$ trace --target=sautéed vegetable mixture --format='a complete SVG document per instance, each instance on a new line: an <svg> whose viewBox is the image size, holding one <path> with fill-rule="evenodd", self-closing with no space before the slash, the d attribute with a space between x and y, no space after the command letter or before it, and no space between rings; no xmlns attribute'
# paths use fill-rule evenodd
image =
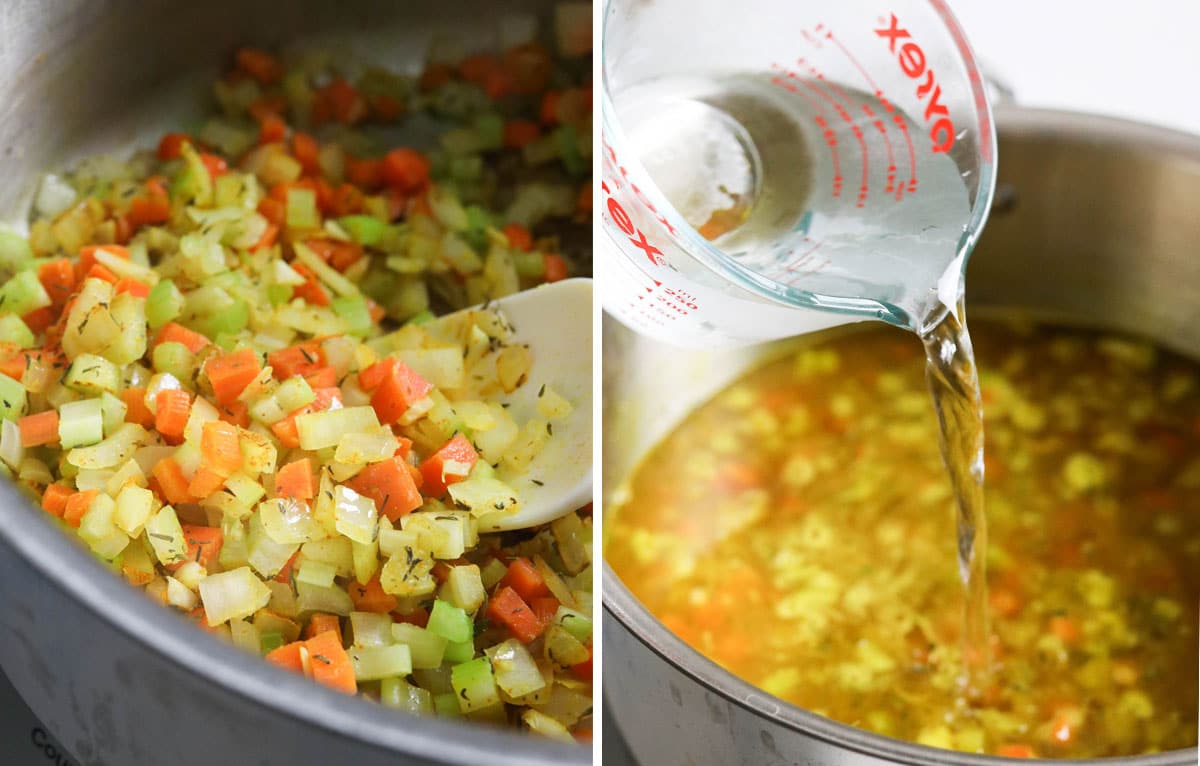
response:
<svg viewBox="0 0 1200 766"><path fill-rule="evenodd" d="M693 413L644 460L606 528L606 559L643 603L681 638L731 672L790 702L851 725L932 746L1021 757L1088 757L1138 754L1194 746L1197 741L1197 606L1200 590L1200 371L1194 363L1137 341L1084 331L983 321L974 324L986 422L986 497L991 537L988 560L994 666L983 698L967 702L960 693L963 588L955 563L952 499L940 459L923 374L924 356L910 335L881 327L844 333L751 373Z"/></svg>
<svg viewBox="0 0 1200 766"><path fill-rule="evenodd" d="M590 232L590 55L530 42L501 53L429 65L417 80L372 67L340 69L318 54L282 59L256 48L238 50L233 68L213 87L218 112L192 132L165 135L156 149L123 162L100 157L42 182L28 238L0 230L0 467L98 558L153 598L265 660L348 694L359 693L401 710L513 724L554 739L587 738L591 725L591 508L523 533L479 534L481 519L515 510L530 462L573 406L539 372L528 348L511 342L512 327L492 308L435 316L589 270L586 251L568 245ZM382 143L372 131L408 120L415 114L444 126L438 145L428 151ZM500 400L522 384L543 386L535 418L518 423Z"/></svg>

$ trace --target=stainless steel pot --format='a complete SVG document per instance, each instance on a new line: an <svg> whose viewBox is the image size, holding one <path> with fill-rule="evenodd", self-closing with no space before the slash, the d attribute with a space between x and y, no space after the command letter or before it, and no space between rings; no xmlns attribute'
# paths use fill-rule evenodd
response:
<svg viewBox="0 0 1200 766"><path fill-rule="evenodd" d="M267 665L211 637L137 593L97 564L4 483L0 483L0 665L31 708L81 763L120 766L169 763L182 765L239 764L581 764L590 762L590 752L486 727L406 716L333 692ZM417 71L433 34L450 29L470 46L495 44L495 16L503 9L547 10L549 2L492 3L485 0L445 0L441 2L267 2L263 0L210 0L203 2L57 0L53 2L4 2L0 11L0 216L19 218L41 172L60 167L79 155L153 139L199 103L201 87L238 43L274 44L313 39L351 47L384 63Z"/></svg>
<svg viewBox="0 0 1200 766"><path fill-rule="evenodd" d="M1200 138L1126 122L1083 115L1009 108L996 110L1000 142L999 185L989 224L969 267L968 306L1013 307L1034 315L1141 333L1183 353L1200 359L1200 260L1195 255L1200 236ZM825 719L777 700L717 667L667 631L606 567L604 574L603 656L605 705L640 761L648 766L754 765L855 766L874 764L999 764L1011 761L931 749L882 737ZM757 362L787 351L787 342L728 352L683 352L643 339L607 317L604 326L604 493L610 497L644 453L689 411ZM1090 763L1107 765L1178 766L1197 763L1197 749Z"/></svg>

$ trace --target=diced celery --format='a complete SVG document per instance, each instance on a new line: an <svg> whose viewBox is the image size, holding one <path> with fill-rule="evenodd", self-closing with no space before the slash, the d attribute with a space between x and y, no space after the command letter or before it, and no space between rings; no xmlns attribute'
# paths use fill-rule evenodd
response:
<svg viewBox="0 0 1200 766"><path fill-rule="evenodd" d="M457 695L452 692L447 693L437 694L433 696L434 709L437 716L451 718L458 718L462 716L462 712L459 706Z"/></svg>
<svg viewBox="0 0 1200 766"><path fill-rule="evenodd" d="M289 228L308 229L318 228L320 224L320 217L317 208L315 192L311 189L301 188L292 188L287 191L286 204L286 224Z"/></svg>
<svg viewBox="0 0 1200 766"><path fill-rule="evenodd" d="M31 347L35 345L36 339L33 333L22 319L15 314L1 314L0 319L0 342L13 344L22 349Z"/></svg>
<svg viewBox="0 0 1200 766"><path fill-rule="evenodd" d="M66 450L75 447L95 444L103 439L103 417L101 399L87 399L78 401L65 403L59 407L59 438L62 449ZM0 376L0 395L4 404L8 404L8 396L4 389L4 381L10 379ZM21 404L24 408L24 389L21 389Z"/></svg>
<svg viewBox="0 0 1200 766"><path fill-rule="evenodd" d="M432 669L440 667L443 661L448 643L444 637L418 626L407 623L395 623L390 625L391 637L395 642L407 645L410 649L413 667L417 669ZM471 650L473 655L473 644Z"/></svg>
<svg viewBox="0 0 1200 766"><path fill-rule="evenodd" d="M295 376L282 382L274 393L280 407L286 414L306 406L315 400L315 394L309 384L303 377Z"/></svg>
<svg viewBox="0 0 1200 766"><path fill-rule="evenodd" d="M368 247L376 245L383 239L389 228L388 223L376 217L367 215L353 215L340 218L338 222L350 235L355 242Z"/></svg>
<svg viewBox="0 0 1200 766"><path fill-rule="evenodd" d="M51 304L51 299L39 280L35 270L25 270L17 273L0 287L0 312L24 315Z"/></svg>
<svg viewBox="0 0 1200 766"><path fill-rule="evenodd" d="M477 115L474 120L474 128L479 140L481 148L487 151L499 149L503 144L503 117L496 112L485 112Z"/></svg>
<svg viewBox="0 0 1200 766"><path fill-rule="evenodd" d="M349 614L353 645L359 647L369 647L380 646L394 643L392 633L393 620L389 615L366 612L354 611Z"/></svg>
<svg viewBox="0 0 1200 766"><path fill-rule="evenodd" d="M146 521L145 526L146 536L160 563L170 565L182 562L186 558L187 545L181 526L174 510L170 505L166 505Z"/></svg>
<svg viewBox="0 0 1200 766"><path fill-rule="evenodd" d="M275 631L260 632L260 639L259 650L261 654L265 655L284 645L285 641L282 633Z"/></svg>
<svg viewBox="0 0 1200 766"><path fill-rule="evenodd" d="M270 601L271 591L248 567L244 566L227 572L212 574L200 581L199 590L208 625L215 626L232 619L245 619L264 607Z"/></svg>
<svg viewBox="0 0 1200 766"><path fill-rule="evenodd" d="M581 642L590 641L592 634L592 621L588 616L578 611L560 605L554 617L554 622L562 627L569 633Z"/></svg>
<svg viewBox="0 0 1200 766"><path fill-rule="evenodd" d="M538 252L518 252L512 254L514 265L519 276L528 279L537 279L543 277L545 273L545 259L542 253Z"/></svg>
<svg viewBox="0 0 1200 766"><path fill-rule="evenodd" d="M485 588L490 590L494 586L507 574L507 566L497 558L492 558L482 568L480 573L482 582Z"/></svg>
<svg viewBox="0 0 1200 766"><path fill-rule="evenodd" d="M26 391L22 384L4 374L0 374L0 419L9 420L16 420L25 414L27 403Z"/></svg>
<svg viewBox="0 0 1200 766"><path fill-rule="evenodd" d="M156 330L181 315L185 304L185 298L171 279L163 279L151 288L146 304L146 317L151 328Z"/></svg>
<svg viewBox="0 0 1200 766"><path fill-rule="evenodd" d="M474 613L484 602L486 595L480 576L479 566L471 564L452 567L440 591L439 596L455 606L460 608L469 613Z"/></svg>
<svg viewBox="0 0 1200 766"><path fill-rule="evenodd" d="M371 331L374 325L365 300L360 296L339 296L332 301L331 305L335 314L342 318L347 333L361 337L366 337Z"/></svg>
<svg viewBox="0 0 1200 766"><path fill-rule="evenodd" d="M547 659L563 667L569 667L587 661L591 655L587 647L573 635L560 625L552 623L543 634L544 644L544 654Z"/></svg>
<svg viewBox="0 0 1200 766"><path fill-rule="evenodd" d="M451 683L457 695L460 709L465 713L486 708L501 701L494 677L490 661L484 656L454 666L451 671Z"/></svg>
<svg viewBox="0 0 1200 766"><path fill-rule="evenodd" d="M403 644L391 644L382 646L366 647L353 647L348 652L354 667L356 680L367 681L407 675L413 671L409 647Z"/></svg>
<svg viewBox="0 0 1200 766"><path fill-rule="evenodd" d="M323 587L333 586L336 573L336 568L329 564L322 562L305 560L299 568L296 575L296 581Z"/></svg>
<svg viewBox="0 0 1200 766"><path fill-rule="evenodd" d="M296 585L297 597L297 606L301 612L324 612L336 614L340 616L348 616L353 610L353 603L345 589L339 586L325 587L297 581Z"/></svg>
<svg viewBox="0 0 1200 766"><path fill-rule="evenodd" d="M333 489L336 524L336 530L351 541L366 544L372 542L377 538L378 516L374 500L362 495L343 485L338 485Z"/></svg>
<svg viewBox="0 0 1200 766"><path fill-rule="evenodd" d="M398 677L382 679L380 685L380 702L385 706L415 714L431 714L434 710L433 697L429 691L413 685Z"/></svg>
<svg viewBox="0 0 1200 766"><path fill-rule="evenodd" d="M344 433L373 431L380 425L374 409L369 406L358 406L305 414L296 418L296 422L301 448L310 451L330 447L335 447Z"/></svg>
<svg viewBox="0 0 1200 766"><path fill-rule="evenodd" d="M502 690L511 697L520 697L542 689L546 685L546 681L533 657L525 647L515 639L509 639L485 650L486 657L490 660L496 684Z"/></svg>
<svg viewBox="0 0 1200 766"><path fill-rule="evenodd" d="M435 599L426 628L430 632L440 636L453 643L465 642L473 638L473 623L466 611L440 599Z"/></svg>
<svg viewBox="0 0 1200 766"><path fill-rule="evenodd" d="M225 334L234 335L245 329L249 321L249 309L247 303L239 298L234 298L231 302L220 310L204 316L197 317L194 322L197 330L210 337L215 337Z"/></svg>
<svg viewBox="0 0 1200 766"><path fill-rule="evenodd" d="M292 298L293 290L291 286L282 284L272 284L267 286L267 296L269 301L273 307L279 307L289 302Z"/></svg>
<svg viewBox="0 0 1200 766"><path fill-rule="evenodd" d="M248 507L254 505L264 496L266 491L259 482L253 480L238 471L225 480L225 488L243 505Z"/></svg>
<svg viewBox="0 0 1200 766"><path fill-rule="evenodd" d="M105 391L100 395L104 433L109 436L123 425L128 408L126 403L109 392Z"/></svg>
<svg viewBox="0 0 1200 766"><path fill-rule="evenodd" d="M202 207L211 205L213 197L213 184L211 176L198 153L189 142L185 142L181 150L184 166L172 181L170 191L172 199L190 202Z"/></svg>
<svg viewBox="0 0 1200 766"><path fill-rule="evenodd" d="M568 172L576 177L584 174L590 169L590 165L584 158L580 150L578 134L573 125L565 124L559 126L554 134L560 158Z"/></svg>
<svg viewBox="0 0 1200 766"><path fill-rule="evenodd" d="M33 251L27 239L21 235L0 227L0 274L7 275L13 274L33 258Z"/></svg>
<svg viewBox="0 0 1200 766"><path fill-rule="evenodd" d="M121 373L117 366L103 357L92 354L85 353L77 356L68 368L63 379L63 384L69 388L87 395L97 395L102 392L117 393L121 386ZM162 344L166 345L181 345L179 344ZM186 352L186 348L180 347Z"/></svg>

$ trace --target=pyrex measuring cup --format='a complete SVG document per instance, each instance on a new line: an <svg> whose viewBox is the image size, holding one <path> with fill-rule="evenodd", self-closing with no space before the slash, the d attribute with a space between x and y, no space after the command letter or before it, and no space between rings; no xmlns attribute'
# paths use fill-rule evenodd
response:
<svg viewBox="0 0 1200 766"><path fill-rule="evenodd" d="M684 346L709 346L778 338L872 317L921 332L939 321L958 298L967 256L985 221L994 186L995 140L984 83L962 31L942 0L858 0L849 4L811 0L606 0L603 23L603 145L601 254L597 264L605 309L641 332Z"/></svg>

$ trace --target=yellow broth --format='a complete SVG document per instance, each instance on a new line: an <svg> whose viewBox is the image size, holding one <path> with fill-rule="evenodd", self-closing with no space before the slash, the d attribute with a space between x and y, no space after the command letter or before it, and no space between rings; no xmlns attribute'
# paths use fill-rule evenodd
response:
<svg viewBox="0 0 1200 766"><path fill-rule="evenodd" d="M1197 604L1200 599L1200 369L1192 362L1133 340L1075 329L972 321L984 400L986 431L986 508L989 524L988 572L994 664L983 696L968 702L959 694L963 589L956 569L953 497L937 448L937 427L924 382L922 346L910 335L881 327L845 334L751 373L694 412L644 460L606 520L606 559L629 587L671 631L729 671L796 705L868 730L937 747L1029 757L1091 757L1135 754L1195 746L1197 739Z"/></svg>

